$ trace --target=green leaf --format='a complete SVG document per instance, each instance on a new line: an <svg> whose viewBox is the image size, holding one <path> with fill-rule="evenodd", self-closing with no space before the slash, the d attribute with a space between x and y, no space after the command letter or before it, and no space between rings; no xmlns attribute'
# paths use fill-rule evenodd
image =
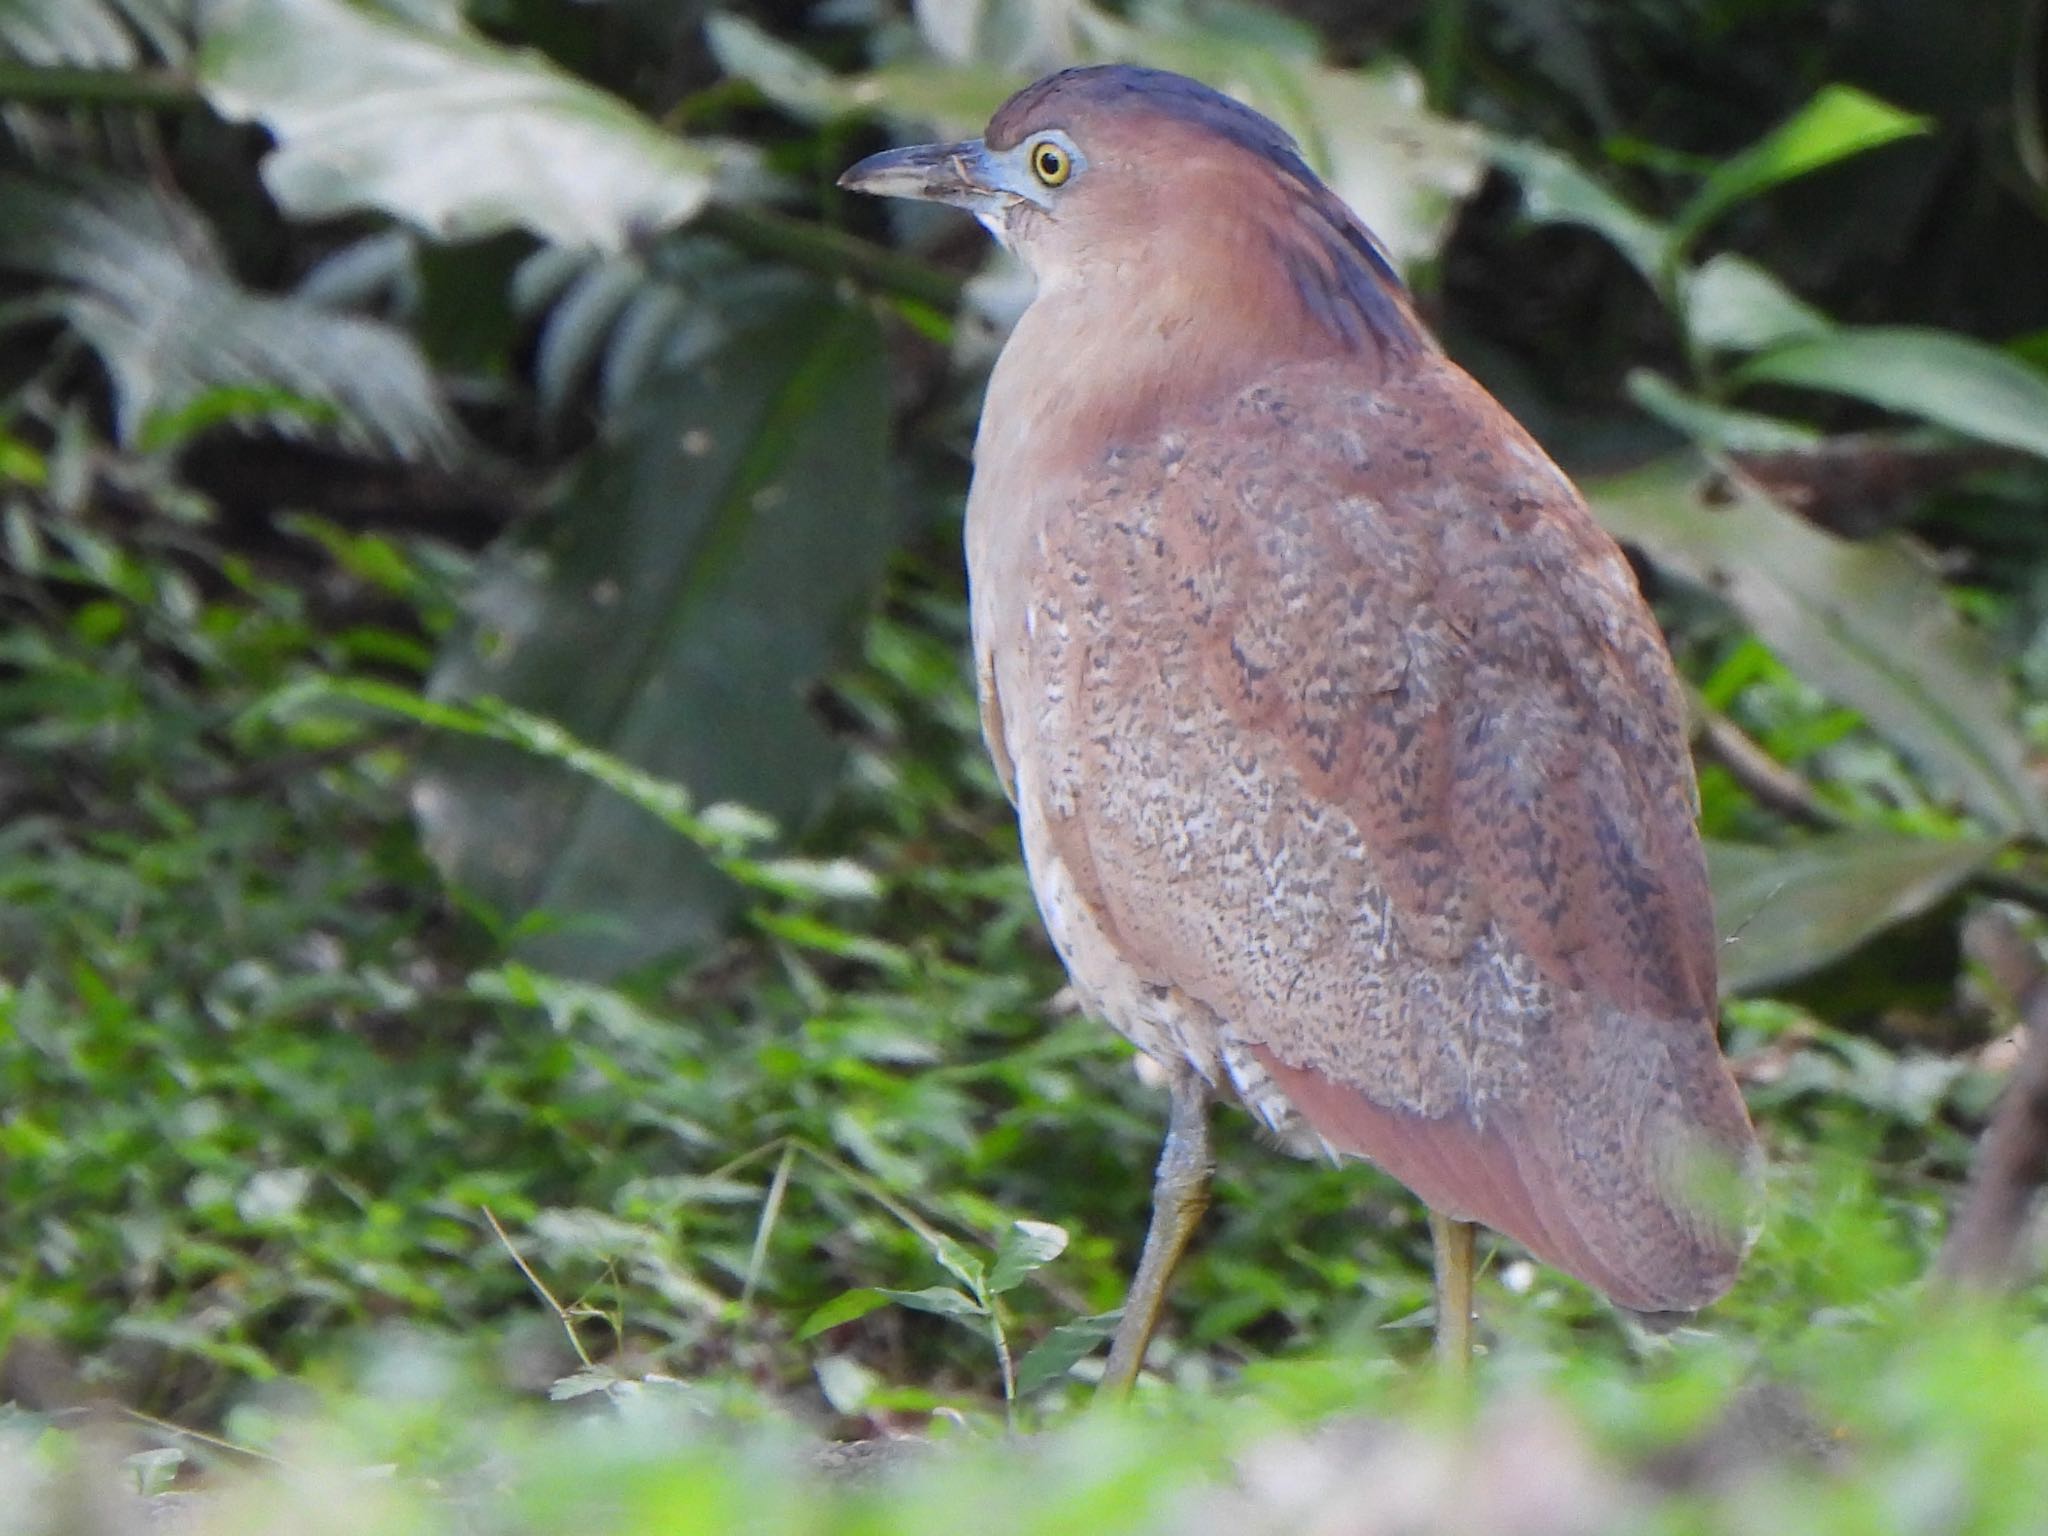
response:
<svg viewBox="0 0 2048 1536"><path fill-rule="evenodd" d="M813 1373L826 1400L835 1413L850 1416L861 1412L872 1399L881 1382L879 1374L853 1357L846 1355L826 1355L814 1362Z"/></svg>
<svg viewBox="0 0 2048 1536"><path fill-rule="evenodd" d="M990 1294L1002 1294L1016 1287L1032 1272L1055 1259L1066 1249L1069 1239L1065 1229L1054 1224L1031 1220L1013 1221L1001 1238L987 1284Z"/></svg>
<svg viewBox="0 0 2048 1536"><path fill-rule="evenodd" d="M687 373L659 375L556 497L549 522L498 549L472 600L472 622L451 641L432 682L437 698L497 697L660 779L686 785L709 826L719 801L744 801L785 827L803 818L831 780L839 750L806 704L806 692L842 652L896 538L884 461L889 399L882 342L869 309L791 286L763 300L764 312ZM546 969L599 978L698 947L719 932L742 893L701 854L587 777L483 742L451 744L422 778L415 799L431 852L448 876L507 914L547 914L553 923L520 941L520 956ZM844 896L862 882L848 869L765 865L756 883Z"/></svg>
<svg viewBox="0 0 2048 1536"><path fill-rule="evenodd" d="M549 1385L548 1394L550 1400L558 1402L571 1401L601 1393L611 1393L623 1384L623 1379L615 1370L600 1366L579 1370L556 1380Z"/></svg>
<svg viewBox="0 0 2048 1536"><path fill-rule="evenodd" d="M1930 120L1902 111L1853 87L1833 85L1823 88L1798 113L1749 148L1724 161L1702 184L1672 222L1680 245L1686 245L1729 208L1774 187L1860 153L1906 137L1928 133Z"/></svg>
<svg viewBox="0 0 2048 1536"><path fill-rule="evenodd" d="M985 1310L977 1300L963 1292L948 1286L936 1286L914 1291L880 1288L877 1293L885 1299L910 1309L944 1316L980 1318L987 1315Z"/></svg>
<svg viewBox="0 0 2048 1536"><path fill-rule="evenodd" d="M1835 324L1828 316L1798 298L1776 278L1753 262L1722 252L1683 276L1685 322L1694 343L1710 350L1752 352L1781 343L1830 333Z"/></svg>
<svg viewBox="0 0 2048 1536"><path fill-rule="evenodd" d="M986 1270L979 1258L964 1246L941 1233L927 1229L924 1234L930 1249L941 1266L972 1291L979 1291L985 1286Z"/></svg>
<svg viewBox="0 0 2048 1536"><path fill-rule="evenodd" d="M721 169L711 152L676 139L617 99L563 72L538 54L505 49L464 28L423 25L342 0L216 0L206 9L198 82L212 105L231 120L263 122L277 142L262 166L265 183L288 212L318 219L366 209L383 210L440 239L460 240L520 227L558 244L620 249L637 236L686 221L706 205Z"/></svg>
<svg viewBox="0 0 2048 1536"><path fill-rule="evenodd" d="M858 1319L880 1308L891 1304L895 1298L889 1293L874 1288L860 1288L845 1292L815 1309L798 1328L793 1337L795 1342L802 1342L830 1329Z"/></svg>
<svg viewBox="0 0 2048 1536"><path fill-rule="evenodd" d="M1749 360L1735 375L1737 384L1776 383L1842 394L1944 426L1968 436L2048 458L2048 376L1991 346L1950 332L1908 327L1845 328L1783 345Z"/></svg>
<svg viewBox="0 0 2048 1536"><path fill-rule="evenodd" d="M1607 238L1653 286L1661 287L1674 249L1672 232L1637 211L1569 158L1543 146L1529 142L1505 141L1493 145L1494 160L1521 183L1524 214L1535 222L1573 224L1589 228Z"/></svg>
<svg viewBox="0 0 2048 1536"><path fill-rule="evenodd" d="M217 385L200 393L175 409L161 409L151 414L135 435L136 445L147 452L177 448L210 428L225 425L278 425L295 421L310 429L337 426L341 415L330 402L263 385Z"/></svg>
<svg viewBox="0 0 2048 1536"><path fill-rule="evenodd" d="M828 121L840 117L864 115L874 110L873 93L864 93L856 81L837 75L799 49L780 40L746 17L722 12L707 17L704 26L705 39L722 71L751 83L772 102L794 117L809 121Z"/></svg>
<svg viewBox="0 0 2048 1536"><path fill-rule="evenodd" d="M441 399L437 383L410 337L393 326L305 301L253 292L239 284L206 221L190 206L153 187L94 175L57 181L0 176L0 268L44 280L54 308L98 355L111 381L116 432L126 445L175 448L205 427L227 420L255 421L279 435L319 439L401 459L457 460L466 452L464 435Z"/></svg>
<svg viewBox="0 0 2048 1536"><path fill-rule="evenodd" d="M1112 1334L1121 1316L1120 1310L1082 1318L1055 1328L1017 1363L1015 1381L1018 1397L1028 1395L1056 1381Z"/></svg>
<svg viewBox="0 0 2048 1536"><path fill-rule="evenodd" d="M39 66L75 66L114 69L137 68L153 56L171 64L183 63L191 0L0 0L0 56Z"/></svg>
<svg viewBox="0 0 2048 1536"><path fill-rule="evenodd" d="M715 805L698 812L688 791L674 782L648 774L620 758L577 739L553 721L484 696L464 704L426 698L405 688L373 679L316 675L287 685L264 698L249 712L251 717L304 721L318 716L325 704L379 710L455 736L504 745L605 789L728 867L750 868L741 850L775 836L774 824L743 808Z"/></svg>
<svg viewBox="0 0 2048 1536"><path fill-rule="evenodd" d="M1382 60L1369 69L1333 69L1311 64L1297 65L1293 81L1266 96L1254 91L1252 100L1296 132L1319 172L1358 214L1402 270L1436 256L1460 207L1477 189L1486 169L1486 141L1474 126L1429 112L1420 73L1398 60ZM1218 71L1219 82L1232 83L1232 76Z"/></svg>
<svg viewBox="0 0 2048 1536"><path fill-rule="evenodd" d="M1646 412L1699 445L1727 452L1754 453L1794 452L1815 447L1822 440L1820 433L1809 427L1777 418L1732 410L1686 392L1668 379L1643 368L1630 373L1625 383L1630 398Z"/></svg>
<svg viewBox="0 0 2048 1536"><path fill-rule="evenodd" d="M950 63L912 55L891 62L863 75L838 76L744 17L724 12L706 20L706 39L723 70L752 84L780 109L801 121L826 122L844 118L883 116L951 137L977 134L997 106L1029 77L987 66Z"/></svg>
<svg viewBox="0 0 2048 1536"><path fill-rule="evenodd" d="M750 862L747 868L750 884L794 898L822 901L873 901L882 894L880 882L872 871L848 859L819 860L782 858Z"/></svg>
<svg viewBox="0 0 2048 1536"><path fill-rule="evenodd" d="M936 57L957 64L994 64L1018 70L1028 78L1074 61L1086 35L1105 20L1099 10L1070 0L919 0L911 7L921 39ZM1183 8L1175 5L1167 18L1183 31L1204 31L1214 26L1224 7ZM1260 48L1301 37L1299 26L1265 14L1251 18L1263 24Z"/></svg>
<svg viewBox="0 0 2048 1536"><path fill-rule="evenodd" d="M2048 818L2030 775L2014 697L2000 660L1981 634L1960 618L1935 575L1908 544L1895 538L1850 542L1834 537L1781 508L1749 483L1713 474L1688 455L1586 485L1599 517L1617 538L1642 547L1660 566L1729 600L1787 665L1813 685L1852 706L1992 826L2004 831L2048 831Z"/></svg>
<svg viewBox="0 0 2048 1536"><path fill-rule="evenodd" d="M1707 850L1723 941L1720 982L1724 993L1752 991L1780 984L1842 957L1891 926L1915 916L1944 899L2000 852L2002 844L1993 840L1953 841L1857 832L1826 836L1783 847L1714 842Z"/></svg>
<svg viewBox="0 0 2048 1536"><path fill-rule="evenodd" d="M724 69L752 83L786 112L810 122L879 114L951 135L976 134L1005 96L1031 77L1025 62L1050 48L1049 61L1069 62L1073 46L1086 58L1130 61L1172 69L1209 82L1270 115L1297 138L1310 162L1361 216L1401 266L1435 254L1461 201L1477 188L1486 159L1482 135L1470 125L1430 112L1418 73L1399 61L1383 61L1368 69L1332 69L1316 63L1314 36L1294 23L1255 12L1215 11L1196 21L1180 15L1169 25L1132 25L1102 12L1050 7L1043 17L1010 16L1007 24L997 8L957 7L962 46L939 51L953 63L907 58L860 76L838 76L740 16L722 13L707 22L707 38ZM1047 43L1043 32L1072 24L1073 43ZM920 20L930 24L936 7L919 6Z"/></svg>

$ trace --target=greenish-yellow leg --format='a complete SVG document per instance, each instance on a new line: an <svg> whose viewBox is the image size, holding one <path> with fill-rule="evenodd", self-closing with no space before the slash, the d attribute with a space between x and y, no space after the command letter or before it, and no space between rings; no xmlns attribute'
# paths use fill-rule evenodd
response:
<svg viewBox="0 0 2048 1536"><path fill-rule="evenodd" d="M1436 1326L1435 1343L1439 1364L1449 1375L1461 1379L1469 1374L1472 1356L1473 1283L1476 1225L1439 1214L1433 1208L1429 1213L1434 1252Z"/></svg>
<svg viewBox="0 0 2048 1536"><path fill-rule="evenodd" d="M1146 1349L1157 1325L1173 1273L1207 1207L1214 1164L1209 1139L1207 1087L1191 1068L1176 1068L1170 1080L1168 1129L1157 1170L1149 1229L1139 1265L1131 1283L1099 1390L1104 1397L1127 1396L1141 1369Z"/></svg>

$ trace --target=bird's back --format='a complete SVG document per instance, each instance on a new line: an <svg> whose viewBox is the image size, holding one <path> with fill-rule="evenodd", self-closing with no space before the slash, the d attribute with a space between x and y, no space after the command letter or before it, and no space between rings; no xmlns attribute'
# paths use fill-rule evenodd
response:
<svg viewBox="0 0 2048 1536"><path fill-rule="evenodd" d="M1374 376L1346 356L1285 364L1050 473L1042 419L992 388L969 518L976 646L991 746L1018 805L1032 876L1056 943L1085 996L1150 1052L1186 1055L1276 1121L1297 1116L1332 1147L1371 1158L1439 1209L1493 1226L1633 1309L1690 1309L1723 1293L1739 1265L1753 1143L1743 1105L1715 1045L1715 945L1680 698L1663 644L1623 560L1562 474L1492 399L1432 348Z"/></svg>

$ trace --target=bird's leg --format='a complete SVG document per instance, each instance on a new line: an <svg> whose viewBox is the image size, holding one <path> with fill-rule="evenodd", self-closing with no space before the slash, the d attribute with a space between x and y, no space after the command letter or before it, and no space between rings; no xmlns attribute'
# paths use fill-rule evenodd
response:
<svg viewBox="0 0 2048 1536"><path fill-rule="evenodd" d="M1132 1389L1162 1311L1171 1277L1208 1205L1210 1180L1214 1165L1209 1136L1207 1086L1192 1067L1182 1064L1170 1068L1168 1129L1157 1169L1149 1228L1141 1259L1128 1291L1099 1390L1102 1396L1122 1397Z"/></svg>
<svg viewBox="0 0 2048 1536"><path fill-rule="evenodd" d="M1439 1366L1455 1379L1464 1379L1469 1373L1472 1355L1473 1281L1476 1225L1429 1210L1434 1252L1435 1344Z"/></svg>

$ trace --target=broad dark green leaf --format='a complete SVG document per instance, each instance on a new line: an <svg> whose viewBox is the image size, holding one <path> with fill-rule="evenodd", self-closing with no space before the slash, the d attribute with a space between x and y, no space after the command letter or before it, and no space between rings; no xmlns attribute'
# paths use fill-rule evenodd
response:
<svg viewBox="0 0 2048 1536"><path fill-rule="evenodd" d="M1082 1318L1055 1328L1017 1363L1015 1378L1016 1393L1021 1397L1034 1393L1065 1375L1103 1341L1111 1336L1121 1316L1120 1310Z"/></svg>
<svg viewBox="0 0 2048 1536"><path fill-rule="evenodd" d="M1909 327L1845 328L1789 342L1751 359L1736 374L1737 382L1791 385L1841 394L1933 422L1979 440L2001 444L2048 458L2048 374L1981 342L1949 332Z"/></svg>
<svg viewBox="0 0 2048 1536"><path fill-rule="evenodd" d="M995 1260L988 1277L987 1288L991 1294L1001 1294L1015 1288L1032 1272L1055 1259L1066 1249L1069 1239L1065 1229L1054 1224L1031 1220L1013 1221L1000 1239Z"/></svg>
<svg viewBox="0 0 2048 1536"><path fill-rule="evenodd" d="M1722 935L1721 984L1724 994L1750 991L1785 982L1844 956L1886 928L1915 916L1942 900L1999 852L1997 840L1955 841L1860 832L1831 835L1783 847L1712 843L1707 852Z"/></svg>
<svg viewBox="0 0 2048 1536"><path fill-rule="evenodd" d="M883 472L888 396L881 341L868 311L798 289L688 372L658 378L556 498L546 526L498 551L472 600L472 622L445 653L432 682L437 697L498 696L661 778L688 786L699 806L738 800L787 825L811 808L837 760L832 744L806 704L806 691L831 666L895 539ZM422 780L415 798L433 854L447 875L506 914L541 914L553 925L524 939L521 955L546 967L600 976L695 948L718 932L738 893L697 850L588 776L490 742L456 741Z"/></svg>
<svg viewBox="0 0 2048 1536"><path fill-rule="evenodd" d="M1642 547L1660 566L1726 597L1793 670L1817 687L1855 708L1989 824L2003 831L2048 830L2048 814L2028 772L2014 695L1997 653L1957 613L1930 567L1901 539L1844 541L1787 512L1749 484L1717 476L1688 455L1585 487L1602 520L1617 537Z"/></svg>
<svg viewBox="0 0 2048 1536"><path fill-rule="evenodd" d="M378 208L442 239L464 239L520 227L556 243L618 249L636 236L689 219L710 199L721 168L714 154L670 135L616 98L558 69L537 53L502 48L463 26L433 26L342 0L214 0L206 8L199 84L215 108L232 119L261 121L278 143L263 165L264 182L286 210L308 219Z"/></svg>
<svg viewBox="0 0 2048 1536"><path fill-rule="evenodd" d="M1673 221L1680 243L1687 243L1729 208L1776 186L1881 145L1930 131L1930 120L1900 110L1851 86L1831 85L1822 89L1794 116L1747 149L1724 161L1710 174Z"/></svg>

